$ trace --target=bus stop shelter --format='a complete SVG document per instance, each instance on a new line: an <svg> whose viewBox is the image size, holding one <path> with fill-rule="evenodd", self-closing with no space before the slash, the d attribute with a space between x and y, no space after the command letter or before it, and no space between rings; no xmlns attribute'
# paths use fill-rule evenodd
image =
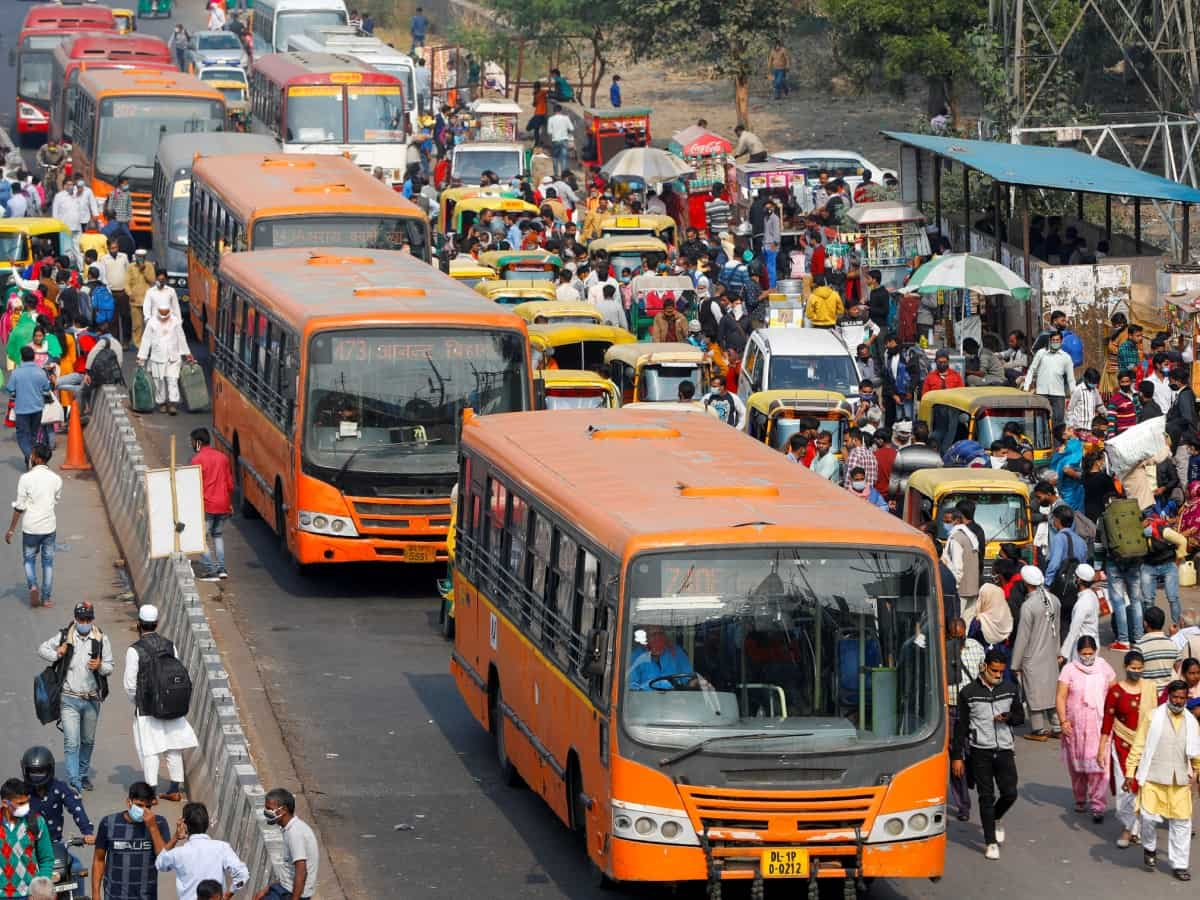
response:
<svg viewBox="0 0 1200 900"><path fill-rule="evenodd" d="M1083 201L1087 193L1105 197L1104 234L1112 240L1112 197L1127 198L1133 203L1135 252L1142 253L1142 203L1182 204L1180 230L1175 230L1173 216L1164 213L1180 263L1187 263L1190 234L1190 205L1200 202L1200 189L1068 148L1001 143L912 133L884 131L882 135L901 144L901 185L903 200L933 204L939 238L942 226L942 181L945 162L960 164L963 174L963 196L966 222L970 223L972 211L969 171L977 171L993 179L992 197L986 198L994 210L994 234L1000 235L1002 202L1007 188L1019 189L1026 273L1029 269L1030 237L1029 190L1069 191L1077 196L1077 219L1084 220ZM996 260L1000 261L1000 241L996 241Z"/></svg>

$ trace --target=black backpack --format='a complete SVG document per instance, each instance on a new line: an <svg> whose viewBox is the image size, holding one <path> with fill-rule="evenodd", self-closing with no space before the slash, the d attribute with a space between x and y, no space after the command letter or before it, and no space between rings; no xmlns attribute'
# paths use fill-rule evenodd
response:
<svg viewBox="0 0 1200 900"><path fill-rule="evenodd" d="M133 645L138 655L139 665L136 694L138 714L166 720L184 717L189 709L192 690L192 683L187 669L175 655L173 643L155 633L145 635Z"/></svg>
<svg viewBox="0 0 1200 900"><path fill-rule="evenodd" d="M109 338L105 337L89 371L94 386L124 384L124 380L119 359L112 346L112 342Z"/></svg>

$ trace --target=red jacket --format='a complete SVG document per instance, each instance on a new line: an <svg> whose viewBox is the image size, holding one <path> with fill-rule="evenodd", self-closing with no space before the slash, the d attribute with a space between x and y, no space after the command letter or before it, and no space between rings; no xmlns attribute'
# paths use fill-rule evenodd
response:
<svg viewBox="0 0 1200 900"><path fill-rule="evenodd" d="M231 500L234 487L232 468L228 458L225 454L209 446L203 446L193 457L190 463L200 466L202 472L203 494L206 515L228 514L232 514Z"/></svg>
<svg viewBox="0 0 1200 900"><path fill-rule="evenodd" d="M927 376L922 385L922 395L934 390L960 388L964 387L964 383L960 374L955 369L949 369L944 373L935 370Z"/></svg>

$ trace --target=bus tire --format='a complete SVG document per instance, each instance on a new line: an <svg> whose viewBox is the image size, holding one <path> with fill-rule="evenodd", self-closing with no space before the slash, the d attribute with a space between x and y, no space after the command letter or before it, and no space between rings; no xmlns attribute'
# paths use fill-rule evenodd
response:
<svg viewBox="0 0 1200 900"><path fill-rule="evenodd" d="M497 684L489 711L489 722L492 728L496 746L497 761L500 768L502 782L508 787L518 787L521 783L521 777L508 756L507 752L502 709L503 703L501 687Z"/></svg>

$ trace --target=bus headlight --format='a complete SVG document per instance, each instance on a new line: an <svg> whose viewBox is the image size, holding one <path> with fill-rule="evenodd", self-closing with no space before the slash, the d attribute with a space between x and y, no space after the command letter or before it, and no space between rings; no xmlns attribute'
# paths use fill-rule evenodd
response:
<svg viewBox="0 0 1200 900"><path fill-rule="evenodd" d="M699 841L685 810L664 808L613 800L611 802L613 831L616 836L628 840L685 846L699 846Z"/></svg>
<svg viewBox="0 0 1200 900"><path fill-rule="evenodd" d="M344 537L359 537L352 518L303 510L299 510L298 519L299 530L316 534L323 534Z"/></svg>
<svg viewBox="0 0 1200 900"><path fill-rule="evenodd" d="M932 837L945 832L945 805L885 813L878 816L867 839L867 843L883 843Z"/></svg>
<svg viewBox="0 0 1200 900"><path fill-rule="evenodd" d="M21 118L30 119L37 121L43 121L47 118L39 109L21 101L18 105L18 111Z"/></svg>

